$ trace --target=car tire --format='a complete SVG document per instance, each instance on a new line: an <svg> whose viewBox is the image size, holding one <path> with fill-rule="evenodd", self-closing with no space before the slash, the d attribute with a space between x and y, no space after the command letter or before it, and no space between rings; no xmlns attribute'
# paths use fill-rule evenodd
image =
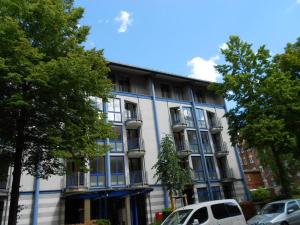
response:
<svg viewBox="0 0 300 225"><path fill-rule="evenodd" d="M288 222L282 222L281 225L289 225Z"/></svg>

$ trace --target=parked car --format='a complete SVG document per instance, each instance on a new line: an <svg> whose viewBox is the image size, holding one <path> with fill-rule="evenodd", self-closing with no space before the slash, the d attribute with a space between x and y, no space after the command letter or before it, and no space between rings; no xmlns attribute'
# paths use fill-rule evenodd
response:
<svg viewBox="0 0 300 225"><path fill-rule="evenodd" d="M236 201L232 199L228 199L224 200L211 201L190 205L180 208L176 210L166 218L162 225L246 225L246 221L240 207Z"/></svg>
<svg viewBox="0 0 300 225"><path fill-rule="evenodd" d="M300 199L292 199L288 200L283 200L270 203L264 206L260 212L249 220L246 222L250 225L300 225Z"/></svg>

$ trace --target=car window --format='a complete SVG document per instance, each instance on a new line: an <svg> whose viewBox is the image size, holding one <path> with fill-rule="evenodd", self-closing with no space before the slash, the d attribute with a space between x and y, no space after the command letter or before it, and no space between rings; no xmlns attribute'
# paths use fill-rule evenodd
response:
<svg viewBox="0 0 300 225"><path fill-rule="evenodd" d="M261 214L268 214L279 213L283 213L285 208L285 204L283 203L271 203L269 204L268 204L261 210Z"/></svg>
<svg viewBox="0 0 300 225"><path fill-rule="evenodd" d="M192 209L187 209L189 210L181 210L174 212L169 216L167 218L164 222L164 225L180 225L184 223L186 219L190 214L192 211Z"/></svg>
<svg viewBox="0 0 300 225"><path fill-rule="evenodd" d="M227 210L227 212L229 216L230 217L237 216L241 215L241 211L240 210L236 204L232 202L227 202L229 203L225 203L225 206Z"/></svg>
<svg viewBox="0 0 300 225"><path fill-rule="evenodd" d="M206 207L202 207L204 208L201 208L196 211L195 212L189 220L190 221L186 224L188 225L192 225L194 221L194 219L198 219L199 223L199 224L203 223L208 220L208 212Z"/></svg>
<svg viewBox="0 0 300 225"><path fill-rule="evenodd" d="M220 220L218 219L223 219L227 217L228 217L227 211L224 204L222 203L220 204L211 205L211 208L214 218Z"/></svg>
<svg viewBox="0 0 300 225"><path fill-rule="evenodd" d="M296 201L291 201L293 202L289 202L287 206L287 210L288 212L291 208L294 212L295 211L299 210L299 207Z"/></svg>
<svg viewBox="0 0 300 225"><path fill-rule="evenodd" d="M300 205L300 200L297 200L299 207Z"/></svg>

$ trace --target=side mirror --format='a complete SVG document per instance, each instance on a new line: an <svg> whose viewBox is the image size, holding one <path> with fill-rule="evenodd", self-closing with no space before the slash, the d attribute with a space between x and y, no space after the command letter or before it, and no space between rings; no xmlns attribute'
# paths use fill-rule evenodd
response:
<svg viewBox="0 0 300 225"><path fill-rule="evenodd" d="M194 219L193 223L191 224L194 225L199 225L199 220L198 219Z"/></svg>
<svg viewBox="0 0 300 225"><path fill-rule="evenodd" d="M296 210L292 209L288 209L287 215L288 214L290 214L294 212Z"/></svg>

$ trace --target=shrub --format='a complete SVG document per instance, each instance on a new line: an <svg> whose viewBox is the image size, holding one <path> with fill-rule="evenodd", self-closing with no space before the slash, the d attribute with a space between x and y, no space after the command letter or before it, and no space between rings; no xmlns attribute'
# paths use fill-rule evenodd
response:
<svg viewBox="0 0 300 225"><path fill-rule="evenodd" d="M109 220L103 219L98 219L100 220L96 220L94 223L94 224L99 225L111 225L111 222Z"/></svg>
<svg viewBox="0 0 300 225"><path fill-rule="evenodd" d="M162 212L163 214L163 220L164 220L172 213L172 209L170 208L165 208L165 210L164 208Z"/></svg>
<svg viewBox="0 0 300 225"><path fill-rule="evenodd" d="M256 212L255 204L252 202L249 201L239 202L240 205L246 220L248 220L252 217L256 215L257 211Z"/></svg>
<svg viewBox="0 0 300 225"><path fill-rule="evenodd" d="M258 189L251 191L252 199L254 202L258 202L265 201L270 199L272 195L270 190L263 188L258 188Z"/></svg>

